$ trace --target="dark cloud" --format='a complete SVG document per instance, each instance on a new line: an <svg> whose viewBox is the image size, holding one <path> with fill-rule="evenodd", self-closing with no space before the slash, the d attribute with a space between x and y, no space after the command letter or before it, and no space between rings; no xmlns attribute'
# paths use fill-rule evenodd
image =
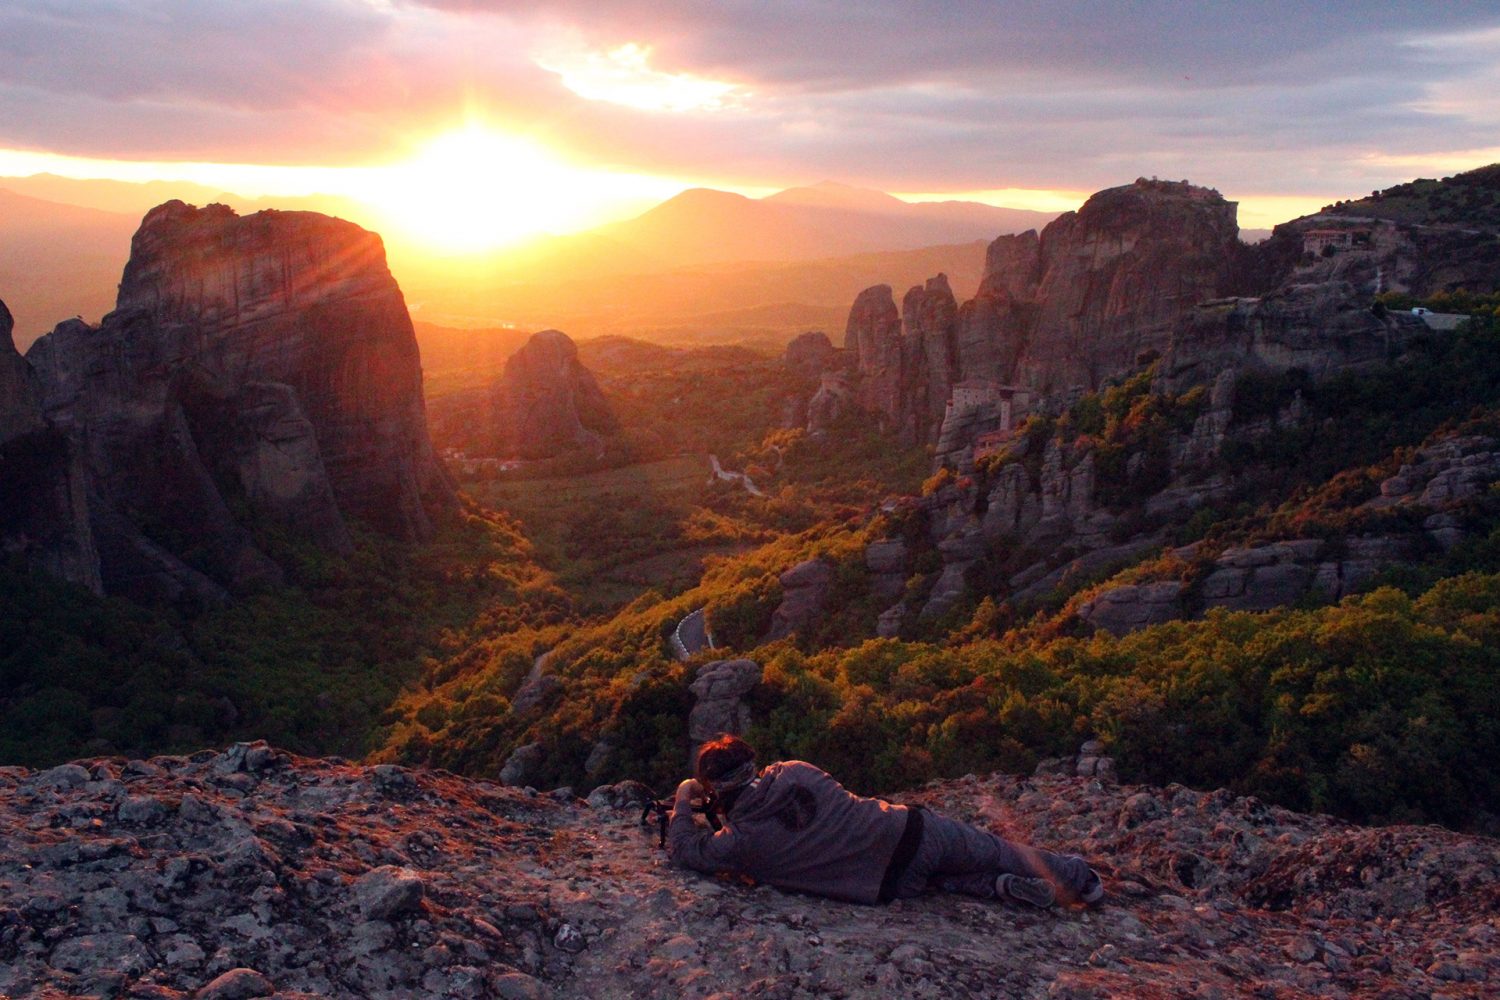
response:
<svg viewBox="0 0 1500 1000"><path fill-rule="evenodd" d="M863 0L859 3L752 0L625 0L609 3L587 0L407 0L413 4L446 11L503 16L516 22L567 24L604 46L647 36L676 67L705 73L736 74L754 81L811 88L858 87L937 79L980 80L1036 76L1118 83L1190 75L1201 87L1274 80L1281 69L1312 57L1327 73L1382 65L1391 70L1408 61L1391 44L1414 33L1461 31L1500 23L1500 13L1491 4L1372 1L1312 5L1302 0L1210 4L1168 0L955 0L939 3L904 0Z"/></svg>

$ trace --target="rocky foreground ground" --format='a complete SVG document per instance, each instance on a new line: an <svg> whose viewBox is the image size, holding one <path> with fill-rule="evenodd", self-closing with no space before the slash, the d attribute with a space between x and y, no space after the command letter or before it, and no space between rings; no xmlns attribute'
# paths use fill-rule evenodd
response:
<svg viewBox="0 0 1500 1000"><path fill-rule="evenodd" d="M943 782L903 796L1038 844L1080 850L1104 873L1110 894L1099 908L1048 911L942 895L868 908L801 897L673 870L634 808L615 807L629 789L604 789L589 803L418 770L298 758L257 743L185 757L86 760L43 771L0 768L0 997L212 997L657 997L1494 997L1500 986L1500 841L1420 827L1360 828L1218 793L1112 785L1085 778L992 776Z"/></svg>

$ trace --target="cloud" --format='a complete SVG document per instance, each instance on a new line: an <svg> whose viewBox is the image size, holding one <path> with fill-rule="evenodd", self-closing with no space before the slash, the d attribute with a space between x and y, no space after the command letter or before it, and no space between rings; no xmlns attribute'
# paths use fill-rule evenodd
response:
<svg viewBox="0 0 1500 1000"><path fill-rule="evenodd" d="M1185 6L1179 2L954 2L726 0L714 3L634 0L492 0L7 0L0 8L0 144L95 155L275 162L359 163L398 156L436 129L476 109L507 128L611 167L746 184L783 184L831 177L893 189L939 191L1013 186L1094 189L1148 174L1190 178L1225 190L1340 195L1403 179L1401 164L1493 147L1499 117L1500 13L1490 5L1368 2L1355 5L1272 2Z"/></svg>

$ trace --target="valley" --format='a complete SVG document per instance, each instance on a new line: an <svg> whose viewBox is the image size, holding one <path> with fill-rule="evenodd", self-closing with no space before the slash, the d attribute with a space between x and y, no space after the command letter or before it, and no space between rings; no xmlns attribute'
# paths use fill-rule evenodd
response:
<svg viewBox="0 0 1500 1000"><path fill-rule="evenodd" d="M1145 180L1103 193L1041 232L995 239L970 299L939 275L904 294L877 285L854 297L844 333L729 345L453 327L380 318L394 347L357 369L385 386L422 387L404 429L383 425L410 457L385 472L390 446L338 445L339 407L367 407L359 381L330 393L317 357L248 379L230 346L297 328L341 336L349 309L380 317L393 282L380 260L340 251L341 268L276 301L221 282L212 257L175 271L172 236L139 237L117 312L98 330L66 323L11 366L27 404L5 453L27 458L65 519L30 500L8 506L11 656L7 668L13 759L42 765L88 748L128 753L259 734L299 752L340 752L547 787L633 778L664 785L681 766L695 674L708 660L748 656L761 672L741 703L760 746L834 765L853 788L878 792L972 771L1024 771L1088 738L1104 739L1128 779L1216 786L1361 820L1423 819L1488 830L1497 793L1471 763L1495 713L1488 646L1464 646L1489 627L1500 425L1487 233L1331 213L1287 224L1254 248L1234 241L1233 207L1207 188ZM113 428L134 379L149 387L157 417L137 408L114 440L175 441L202 472L150 482L46 429L62 413ZM145 355L94 387L71 380L73 345L189 319L210 338L167 348L200 352L194 380L161 379L162 363ZM297 212L245 217L180 208L154 212L156 231L283 227L312 261L338 230ZM680 662L671 640L683 619L701 609L716 646ZM1334 255L1302 253L1306 234L1343 226L1366 242ZM1384 648L1357 656L1329 637L1378 624ZM1430 330L1413 303L1471 316L1457 332ZM177 695L146 698L133 679L155 672ZM1375 682L1342 680L1367 654L1383 665ZM1415 768L1431 776L1414 787L1378 777ZM39 571L82 585L27 583ZM1487 190L1486 171L1452 181ZM266 375L294 388L267 398ZM201 508L190 533L174 516Z"/></svg>
<svg viewBox="0 0 1500 1000"><path fill-rule="evenodd" d="M1226 4L572 3L5 0L0 6L0 1000L541 1000L580 997L794 1000L1482 1000L1500 976L1500 111L1500 9L1492 4Z"/></svg>

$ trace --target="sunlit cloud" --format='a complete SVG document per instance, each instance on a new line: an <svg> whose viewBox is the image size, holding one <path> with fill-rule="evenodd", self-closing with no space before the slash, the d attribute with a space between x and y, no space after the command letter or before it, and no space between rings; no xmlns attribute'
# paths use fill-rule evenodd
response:
<svg viewBox="0 0 1500 1000"><path fill-rule="evenodd" d="M1500 162L1500 145L1485 148L1416 154L1373 154L1363 158L1364 162L1372 166L1395 171L1426 176L1441 176L1457 173Z"/></svg>
<svg viewBox="0 0 1500 1000"><path fill-rule="evenodd" d="M648 111L677 112L722 110L739 102L745 95L734 84L695 76L687 73L670 73L655 69L649 64L653 48L632 42L604 52L590 51L576 47L560 47L537 56L535 61L538 66L559 76L564 86L580 97Z"/></svg>

